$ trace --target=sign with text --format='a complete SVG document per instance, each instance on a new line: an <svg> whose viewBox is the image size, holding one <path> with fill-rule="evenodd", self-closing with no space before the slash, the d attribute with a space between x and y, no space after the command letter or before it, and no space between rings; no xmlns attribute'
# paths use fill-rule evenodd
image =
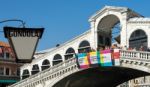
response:
<svg viewBox="0 0 150 87"><path fill-rule="evenodd" d="M26 63L31 62L35 51L39 40L42 36L44 29L45 28L22 28L8 27L4 27L4 32L5 36L8 40L17 58L17 62L24 63Z"/></svg>

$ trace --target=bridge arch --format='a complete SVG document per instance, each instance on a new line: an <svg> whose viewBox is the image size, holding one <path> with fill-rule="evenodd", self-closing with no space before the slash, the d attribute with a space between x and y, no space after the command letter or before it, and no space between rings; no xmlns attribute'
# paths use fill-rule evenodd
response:
<svg viewBox="0 0 150 87"><path fill-rule="evenodd" d="M56 54L53 59L52 64L53 62L53 66L58 64L62 62L63 60L61 55L60 54Z"/></svg>
<svg viewBox="0 0 150 87"><path fill-rule="evenodd" d="M150 75L150 73L143 71L131 68L125 67L99 67L95 68L90 68L82 70L77 71L72 73L69 73L68 75L64 73L62 73L62 78L60 75L59 79L57 77L55 78L59 80L55 80L57 82L51 86L54 87L59 87L63 86L70 87L102 87L100 86L109 87L114 87L119 85L120 84L129 80L143 76L145 76ZM108 77L110 78L107 78Z"/></svg>
<svg viewBox="0 0 150 87"><path fill-rule="evenodd" d="M41 68L42 71L49 68L50 67L50 63L48 59L44 59L46 60L43 60Z"/></svg>
<svg viewBox="0 0 150 87"><path fill-rule="evenodd" d="M90 44L88 40L84 40L80 42L78 50L78 53L87 52L89 52L91 49Z"/></svg>
<svg viewBox="0 0 150 87"><path fill-rule="evenodd" d="M120 61L121 63L121 67L129 68L132 69L144 72L149 73L150 76L150 72L149 63L148 64L145 60L144 62L141 58L141 61L139 61L135 59L136 60L132 59L134 60L130 59L124 59Z"/></svg>
<svg viewBox="0 0 150 87"><path fill-rule="evenodd" d="M71 47L67 49L65 54L64 57L65 55L65 60L67 60L71 58L73 58L73 57L75 54L75 50Z"/></svg>
<svg viewBox="0 0 150 87"><path fill-rule="evenodd" d="M29 71L30 70L27 69L23 70L22 77L22 79L28 78L30 75Z"/></svg>

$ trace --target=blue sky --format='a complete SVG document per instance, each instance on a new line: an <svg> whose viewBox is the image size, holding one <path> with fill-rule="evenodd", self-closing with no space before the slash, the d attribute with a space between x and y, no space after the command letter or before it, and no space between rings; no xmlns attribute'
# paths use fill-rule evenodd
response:
<svg viewBox="0 0 150 87"><path fill-rule="evenodd" d="M89 17L97 11L101 9L106 5L117 6L123 6L128 7L141 14L144 16L149 17L150 15L150 0L0 0L0 21L2 21L8 19L20 19L25 21L26 23L26 27L44 27L45 29L45 33L44 31L43 37L39 42L37 50L42 50L47 49L53 47L57 44L61 44L70 39L84 32L90 28L90 25L88 21ZM4 26L16 26L16 27L20 26L20 22L7 22L9 23L4 23L0 24L0 27L1 31ZM0 40L3 41L7 41L4 37L2 32L1 34L0 32Z"/></svg>

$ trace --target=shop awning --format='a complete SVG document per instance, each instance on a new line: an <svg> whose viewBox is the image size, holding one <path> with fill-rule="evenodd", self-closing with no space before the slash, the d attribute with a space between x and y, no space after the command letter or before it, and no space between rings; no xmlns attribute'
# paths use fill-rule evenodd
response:
<svg viewBox="0 0 150 87"><path fill-rule="evenodd" d="M0 83L14 83L18 82L18 80L0 80Z"/></svg>

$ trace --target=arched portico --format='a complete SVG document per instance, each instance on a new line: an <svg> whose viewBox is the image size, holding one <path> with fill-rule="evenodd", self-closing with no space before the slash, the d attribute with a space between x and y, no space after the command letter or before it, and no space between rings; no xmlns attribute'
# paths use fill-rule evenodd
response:
<svg viewBox="0 0 150 87"><path fill-rule="evenodd" d="M42 71L49 68L50 67L50 63L48 59L45 59L42 63L41 70L42 68Z"/></svg>
<svg viewBox="0 0 150 87"><path fill-rule="evenodd" d="M34 64L32 67L31 75L32 74L33 75L39 72L40 71L39 68L38 64Z"/></svg>
<svg viewBox="0 0 150 87"><path fill-rule="evenodd" d="M30 76L29 71L30 70L27 69L23 70L22 77L22 79L28 78Z"/></svg>
<svg viewBox="0 0 150 87"><path fill-rule="evenodd" d="M97 36L98 40L97 38L98 42L97 40L98 45L98 49L103 49L106 47L104 46L112 47L110 46L114 43L120 44L120 33L121 32L115 33L119 35L115 37L114 38L113 32L118 32L117 31L117 30L115 31L114 31L113 27L114 29L115 25L117 25L120 21L118 17L114 15L108 15L106 16L100 20L100 21L97 27ZM114 39L118 37L119 39L115 41L116 40ZM120 31L121 31L120 27L118 30L119 30Z"/></svg>
<svg viewBox="0 0 150 87"><path fill-rule="evenodd" d="M91 24L92 35L91 35L93 39L92 38L93 42L92 45L96 50L98 48L100 41L99 43L99 38L101 38L100 34L98 33L106 34L105 36L108 35L110 36L104 37L104 34L103 36L102 34L102 38L104 38L104 42L103 40L104 43L106 38L109 40L111 37L111 34L110 33L113 27L118 23L120 23L119 28L120 26L120 36L117 37L120 38L120 45L123 46L128 46L128 42L127 35L128 37L127 28L127 20L132 17L134 17L141 16L135 13L130 11L129 9L121 7L106 6L101 10L99 11L90 18L89 20ZM108 40L108 44L106 41L107 45L111 45L110 44ZM103 45L102 43L101 45Z"/></svg>
<svg viewBox="0 0 150 87"><path fill-rule="evenodd" d="M65 60L67 60L71 58L73 58L73 57L75 54L75 50L71 47L67 49L65 54L64 57L65 55Z"/></svg>
<svg viewBox="0 0 150 87"><path fill-rule="evenodd" d="M148 37L145 31L141 29L138 29L133 32L132 33L130 36L129 41L129 47L134 48L132 49L140 50L141 45L143 48L143 50L147 50L148 44Z"/></svg>
<svg viewBox="0 0 150 87"><path fill-rule="evenodd" d="M83 52L87 53L85 52L90 52L91 49L89 41L85 40L81 41L83 42L80 42L78 50L78 53L85 53Z"/></svg>
<svg viewBox="0 0 150 87"><path fill-rule="evenodd" d="M60 54L56 54L53 59L53 66L58 64L62 62L63 62L62 57Z"/></svg>

